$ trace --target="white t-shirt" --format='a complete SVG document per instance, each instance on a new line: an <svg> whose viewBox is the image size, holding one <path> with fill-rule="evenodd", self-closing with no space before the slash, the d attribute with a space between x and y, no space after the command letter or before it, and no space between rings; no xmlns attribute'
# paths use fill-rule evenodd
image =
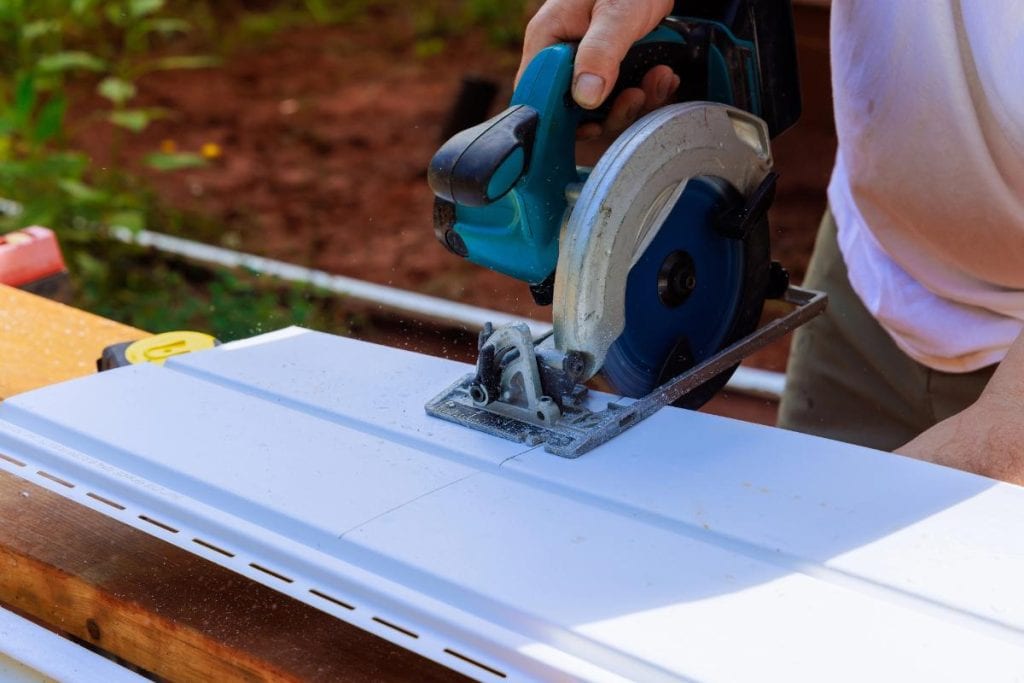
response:
<svg viewBox="0 0 1024 683"><path fill-rule="evenodd" d="M1024 0L832 0L832 67L839 152L828 195L839 230L839 242L854 290L903 351L925 365L947 372L968 372L1000 361L1024 327Z"/></svg>

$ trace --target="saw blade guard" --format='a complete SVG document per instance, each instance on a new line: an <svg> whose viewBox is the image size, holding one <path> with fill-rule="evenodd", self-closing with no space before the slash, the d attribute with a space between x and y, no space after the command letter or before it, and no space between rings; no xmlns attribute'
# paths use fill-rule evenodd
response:
<svg viewBox="0 0 1024 683"><path fill-rule="evenodd" d="M684 251L690 259L702 258L704 263L695 263L698 280L711 284L713 291L699 302L693 315L682 316L683 329L665 326L673 336L684 332L712 353L723 345L744 298L738 288L747 264L741 242L713 236L714 206L730 192L744 198L752 195L771 172L772 162L767 125L757 117L732 107L710 103L685 103L662 108L644 117L617 139L595 167L583 187L574 210L563 231L554 288L554 346L560 350L581 352L586 361L585 377L591 377L604 367L610 351L626 330L631 273L654 276L648 297L657 297L661 268L669 268L665 276L686 279L688 263L667 263L673 251ZM643 330L631 330L635 349L645 358L644 386L656 380L650 367L666 355L663 335L655 331L653 343ZM696 235L685 247L660 246L658 238L664 225L681 222ZM667 249L655 265L644 262L643 256L650 249ZM636 324L645 326L665 324L655 316L645 315ZM767 268L767 249L762 256Z"/></svg>

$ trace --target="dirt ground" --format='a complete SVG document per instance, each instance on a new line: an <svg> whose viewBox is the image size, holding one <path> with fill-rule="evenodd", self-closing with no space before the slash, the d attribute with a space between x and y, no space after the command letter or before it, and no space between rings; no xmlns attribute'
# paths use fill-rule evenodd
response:
<svg viewBox="0 0 1024 683"><path fill-rule="evenodd" d="M524 285L456 258L436 244L431 225L432 195L426 183L426 165L438 146L441 129L464 75L484 76L506 85L494 107L502 108L519 58L516 51L496 51L478 34L450 40L442 54L426 59L415 57L411 23L403 16L377 16L369 23L333 27L288 30L229 59L220 69L152 74L139 84L144 105L168 108L175 114L127 141L122 160L149 177L161 198L173 207L210 216L223 225L221 244L368 280L542 319L551 319L547 310L534 305ZM781 180L772 218L774 254L800 282L824 205L824 191L834 151L827 63L827 12L802 7L796 9L806 112L798 126L778 139L774 148ZM162 145L193 152L212 142L223 151L207 168L169 173L145 172L140 159ZM79 133L80 141L97 160L110 159L110 131L97 123ZM753 365L783 370L788 346L782 342L753 358Z"/></svg>

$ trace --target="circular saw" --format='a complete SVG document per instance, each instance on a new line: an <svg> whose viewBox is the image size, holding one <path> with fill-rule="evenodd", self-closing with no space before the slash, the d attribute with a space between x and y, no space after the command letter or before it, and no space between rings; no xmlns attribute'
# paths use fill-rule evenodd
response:
<svg viewBox="0 0 1024 683"><path fill-rule="evenodd" d="M669 64L684 83L678 102L649 113L620 135L591 169L575 164L575 131L580 124L605 117L607 110L585 111L573 103L570 94L575 46L561 43L541 51L525 71L508 109L486 122L455 135L435 155L427 175L436 197L434 225L438 240L457 255L526 282L538 304L552 304L553 334L534 340L525 325L488 326L481 334L476 372L462 378L425 406L430 414L511 439L540 444L560 455L575 457L629 427L667 403L696 409L720 389L743 357L816 315L825 305L824 295L790 287L785 271L770 258L767 212L776 194L770 140L799 117L799 101L789 1L739 1L730 16L670 17L628 52L610 102L626 87L635 87L653 65ZM594 411L586 407L586 381L600 374L617 393L637 400ZM759 328L764 301L781 297L795 306L788 315Z"/></svg>

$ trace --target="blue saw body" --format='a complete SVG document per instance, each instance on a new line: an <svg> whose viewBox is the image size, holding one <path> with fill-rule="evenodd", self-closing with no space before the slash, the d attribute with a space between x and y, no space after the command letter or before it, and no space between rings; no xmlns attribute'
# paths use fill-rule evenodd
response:
<svg viewBox="0 0 1024 683"><path fill-rule="evenodd" d="M576 46L561 43L541 51L527 67L513 95L509 108L490 120L453 136L434 156L427 176L437 197L434 220L437 237L450 250L470 261L528 283L538 302L552 281L558 260L559 237L569 209L567 192L585 181L587 170L575 166L576 129L584 122L603 119L609 107L587 112L572 101L571 90ZM717 217L738 199L711 178L690 182L656 236L636 263L626 283L626 327L606 358L603 373L621 393L638 397L655 387L683 339L691 364L705 359L731 342L737 331L736 318L740 308L750 309L750 293L743 290L752 259L743 240L723 236L716 228ZM766 97L755 41L739 38L722 22L688 18L670 18L629 50L609 103L626 87L637 87L650 67L668 63L685 83L680 101L697 100L732 105L761 117L764 104L774 104ZM679 251L696 263L697 285L683 303L666 304L657 282L667 260ZM756 312L765 298L761 290ZM757 258L768 257L758 248Z"/></svg>
<svg viewBox="0 0 1024 683"><path fill-rule="evenodd" d="M468 260L535 286L552 276L558 257L558 238L567 207L566 189L584 180L575 163L576 130L586 116L596 116L576 105L570 94L576 46L561 43L541 51L529 65L513 95L509 109L494 119L456 135L435 156L430 169L430 183L439 201L448 203L436 228L443 244ZM707 61L707 96L701 99L736 105L738 90L752 94L755 115L760 111L757 103L758 77L752 44L734 37L725 26L715 23L715 29L743 59L740 74L730 71L721 47L711 45ZM634 52L673 44L685 49L686 39L677 31L662 25L635 45ZM521 139L509 134L510 123L529 118L531 134ZM483 169L474 156L501 157ZM459 192L459 185L474 185L475 197Z"/></svg>

